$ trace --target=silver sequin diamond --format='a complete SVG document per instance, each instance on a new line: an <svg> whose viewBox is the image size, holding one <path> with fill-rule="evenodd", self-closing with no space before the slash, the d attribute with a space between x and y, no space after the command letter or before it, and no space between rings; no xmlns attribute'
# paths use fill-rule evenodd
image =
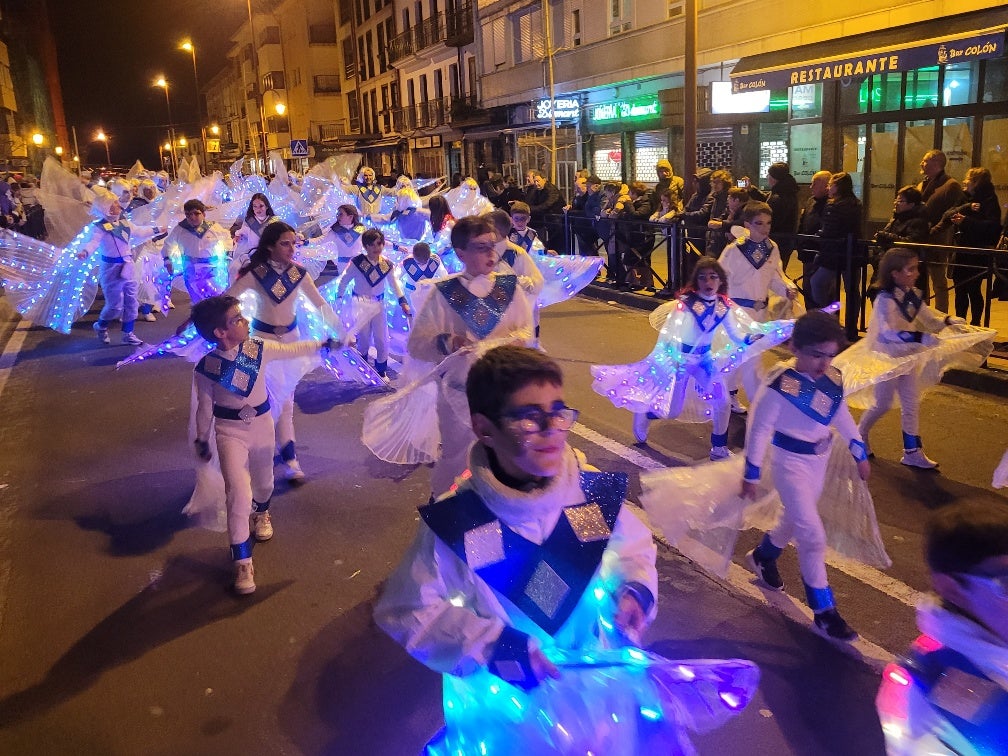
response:
<svg viewBox="0 0 1008 756"><path fill-rule="evenodd" d="M780 386L782 392L792 396L798 396L800 392L801 382L792 376L786 374L781 377Z"/></svg>
<svg viewBox="0 0 1008 756"><path fill-rule="evenodd" d="M580 506L567 507L564 512L577 538L583 543L606 539L611 535L611 531L605 520L601 509L598 504L591 503Z"/></svg>
<svg viewBox="0 0 1008 756"><path fill-rule="evenodd" d="M544 561L540 561L528 583L525 587L524 592L548 617L553 618L570 588L554 570Z"/></svg>
<svg viewBox="0 0 1008 756"><path fill-rule="evenodd" d="M810 405L813 410L822 417L826 417L832 408L833 404L833 400L821 391L816 390L813 395Z"/></svg>
<svg viewBox="0 0 1008 756"><path fill-rule="evenodd" d="M494 521L469 530L464 535L464 546L467 562L472 569L477 570L485 566L501 561L505 558L501 525L498 519Z"/></svg>

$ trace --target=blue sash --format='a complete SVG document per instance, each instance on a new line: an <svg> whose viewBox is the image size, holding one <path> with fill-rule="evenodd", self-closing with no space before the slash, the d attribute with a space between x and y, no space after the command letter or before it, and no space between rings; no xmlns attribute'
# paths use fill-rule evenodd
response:
<svg viewBox="0 0 1008 756"><path fill-rule="evenodd" d="M701 330L708 333L718 326L727 316L730 310L726 297L719 294L714 301L708 302L694 292L681 297L681 301L692 314Z"/></svg>
<svg viewBox="0 0 1008 756"><path fill-rule="evenodd" d="M426 265L422 266L412 257L407 257L403 262L403 269L414 283L426 279L430 279L434 277L440 265L440 261L438 257L432 254Z"/></svg>
<svg viewBox="0 0 1008 756"><path fill-rule="evenodd" d="M513 268L516 260L517 254L515 250L510 247L506 247L505 250L501 256L501 259Z"/></svg>
<svg viewBox="0 0 1008 756"><path fill-rule="evenodd" d="M541 545L529 541L500 522L475 492L470 489L449 498L420 507L420 515L431 530L493 590L506 598L541 628L551 635L560 629L574 610L598 569L627 492L628 479L625 474L580 472L580 483L587 502L565 508L553 531Z"/></svg>
<svg viewBox="0 0 1008 756"><path fill-rule="evenodd" d="M244 398L249 396L255 384L261 367L263 354L263 344L261 340L250 338L241 345L235 360L228 360L215 351L204 356L196 366L195 370L220 385L227 390Z"/></svg>
<svg viewBox="0 0 1008 756"><path fill-rule="evenodd" d="M306 269L296 264L292 264L284 273L279 274L268 264L262 263L252 268L251 272L267 295L276 303L281 303L293 292L305 277Z"/></svg>
<svg viewBox="0 0 1008 756"><path fill-rule="evenodd" d="M95 221L95 225L116 238L128 244L130 237L130 228L128 224L120 220L113 222L105 220Z"/></svg>
<svg viewBox="0 0 1008 756"><path fill-rule="evenodd" d="M280 218L274 215L268 217L261 222L253 215L245 220L245 223L251 231L257 235L261 236L262 229L271 223L282 220Z"/></svg>
<svg viewBox="0 0 1008 756"><path fill-rule="evenodd" d="M740 238L736 243L739 250L754 268L758 270L769 260L773 248L772 243L769 239L760 242L753 242L747 238Z"/></svg>
<svg viewBox="0 0 1008 756"><path fill-rule="evenodd" d="M901 314L906 321L911 322L915 319L922 305L921 291L915 288L905 291L895 286L889 294L895 302Z"/></svg>
<svg viewBox="0 0 1008 756"><path fill-rule="evenodd" d="M364 201L370 205L379 200L382 194L380 185L363 185L357 184L360 195Z"/></svg>
<svg viewBox="0 0 1008 756"><path fill-rule="evenodd" d="M330 227L335 236L347 247L352 246L360 237L364 230L364 226L356 226L347 228L337 223Z"/></svg>
<svg viewBox="0 0 1008 756"><path fill-rule="evenodd" d="M485 298L476 297L463 286L459 277L450 278L436 285L452 309L460 316L467 328L481 339L485 338L495 329L504 313L513 300L517 285L517 276L512 274L496 276L494 287Z"/></svg>
<svg viewBox="0 0 1008 756"><path fill-rule="evenodd" d="M913 678L913 684L925 694L929 703L979 754L1003 754L1008 743L1008 693L963 655L947 646L928 653L914 652L905 660Z"/></svg>
<svg viewBox="0 0 1008 756"><path fill-rule="evenodd" d="M809 418L822 425L828 425L840 407L843 401L843 393L842 376L839 370L831 366L823 376L814 381L791 368L787 369L771 382L770 387L776 391Z"/></svg>
<svg viewBox="0 0 1008 756"><path fill-rule="evenodd" d="M193 227L187 220L183 220L178 224L183 228L201 239L203 238L210 229L212 224L208 221L204 220L199 226Z"/></svg>
<svg viewBox="0 0 1008 756"><path fill-rule="evenodd" d="M392 265L385 257L381 256L377 264L372 264L364 254L358 254L351 261L364 277L372 288L380 284L392 269Z"/></svg>

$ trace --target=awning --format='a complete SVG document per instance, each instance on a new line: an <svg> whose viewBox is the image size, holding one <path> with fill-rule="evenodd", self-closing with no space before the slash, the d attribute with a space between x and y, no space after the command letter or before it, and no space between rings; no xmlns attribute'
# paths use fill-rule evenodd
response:
<svg viewBox="0 0 1008 756"><path fill-rule="evenodd" d="M854 36L742 58L730 74L733 92L766 89L781 89L791 86L891 72L911 70L940 64L961 62L1002 56L1004 52L1006 24L1008 19L995 27L976 29L976 20L970 19L971 28L960 30L964 20L960 18L947 18Z"/></svg>

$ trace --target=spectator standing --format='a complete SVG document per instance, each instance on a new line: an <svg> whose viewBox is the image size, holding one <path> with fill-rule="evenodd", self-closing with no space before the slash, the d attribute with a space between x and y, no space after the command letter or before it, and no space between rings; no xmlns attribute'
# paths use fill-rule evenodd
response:
<svg viewBox="0 0 1008 756"><path fill-rule="evenodd" d="M820 231L820 250L816 258L817 270L812 274L810 285L814 301L822 307L837 299L837 277L839 273L844 283L846 302L844 322L848 341L855 341L859 338L857 322L860 311L860 298L861 266L854 260L848 272L847 252L849 237L858 237L861 231L862 217L862 204L853 193L853 180L847 172L833 173L827 187L829 198L824 209Z"/></svg>
<svg viewBox="0 0 1008 756"><path fill-rule="evenodd" d="M628 275L627 287L631 290L641 290L654 291L653 274L651 268L651 256L653 249L653 235L648 224L651 208L651 199L646 186L641 182L633 182L629 187L630 202L624 205L621 220L628 230L624 262Z"/></svg>
<svg viewBox="0 0 1008 756"><path fill-rule="evenodd" d="M969 202L947 211L939 225L950 223L955 227L954 242L956 246L969 247L994 247L998 242L1001 226L1001 210L989 170L981 166L968 169L965 178L965 187ZM984 297L982 288L989 257L985 254L956 250L952 270L952 278L955 285L955 309L957 317L966 318L968 314L970 324L976 326L981 324L984 310Z"/></svg>
<svg viewBox="0 0 1008 756"><path fill-rule="evenodd" d="M795 235L798 225L799 216L798 197L798 185L796 180L790 173L788 163L777 162L770 165L767 176L769 192L764 193L755 188L750 188L751 198L768 203L773 211L773 221L770 238L776 242L780 250L783 266L785 271L795 247Z"/></svg>
<svg viewBox="0 0 1008 756"><path fill-rule="evenodd" d="M671 162L666 159L660 159L656 165L656 170L658 181L651 194L651 209L654 214L659 208L661 192L668 190L671 194L671 204L677 212L682 212L683 207L684 181L680 176L675 176Z"/></svg>
<svg viewBox="0 0 1008 756"><path fill-rule="evenodd" d="M945 171L947 160L946 156L941 150L933 149L925 153L920 164L924 179L917 187L921 192L932 229L929 239L929 244L946 245L951 243L951 228L937 228L946 211L965 202L965 195L959 182L951 178ZM928 250L926 270L931 283L932 306L943 312L948 312L948 295L947 268L951 252L946 251Z"/></svg>
<svg viewBox="0 0 1008 756"><path fill-rule="evenodd" d="M744 226L743 209L750 196L746 188L732 186L728 189L726 207L719 217L712 218L708 223L708 241L707 245L708 255L718 258L725 247L734 238L731 232L732 226Z"/></svg>
<svg viewBox="0 0 1008 756"><path fill-rule="evenodd" d="M876 272L876 279L881 257L895 242L914 242L927 243L930 232L930 225L920 192L916 187L908 185L899 190L894 201L894 213L887 225L875 235L873 242L876 248L872 258L872 265ZM878 289L877 279L869 286L868 298L874 301ZM923 271L914 286L923 290L926 283L926 275Z"/></svg>
<svg viewBox="0 0 1008 756"><path fill-rule="evenodd" d="M821 230L822 218L828 198L828 184L832 174L825 170L816 172L813 176L810 187L810 194L800 214L798 230L802 236L817 236ZM806 309L814 309L820 307L811 294L811 278L816 268L815 261L819 245L817 241L802 239L799 246L798 255L803 267L802 282L805 294Z"/></svg>
<svg viewBox="0 0 1008 756"><path fill-rule="evenodd" d="M531 224L545 239L546 248L561 252L565 251L563 222L562 218L563 208L566 203L562 194L557 186L547 179L541 171L531 171L535 191L530 194Z"/></svg>
<svg viewBox="0 0 1008 756"><path fill-rule="evenodd" d="M711 190L713 171L708 168L699 168L694 175L691 187L693 191L689 199L685 202L683 210L683 218L685 226L686 239L694 245L701 255L705 253L706 241L706 225L709 218L709 212L705 215L703 209ZM688 216L692 220L685 220Z"/></svg>

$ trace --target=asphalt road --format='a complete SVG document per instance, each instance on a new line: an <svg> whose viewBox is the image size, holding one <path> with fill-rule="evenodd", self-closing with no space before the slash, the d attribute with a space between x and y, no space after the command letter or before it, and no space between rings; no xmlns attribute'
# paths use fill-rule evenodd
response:
<svg viewBox="0 0 1008 756"><path fill-rule="evenodd" d="M232 596L225 534L194 526L180 513L192 488L193 472L186 440L191 365L174 357L114 371L129 347L99 345L91 329L92 313L67 336L7 323L0 362L0 730L0 754L415 754L440 724L439 680L388 639L371 623L371 605L382 581L413 536L417 505L428 498L428 469L399 467L378 461L358 442L363 409L373 397L314 373L298 388L296 420L301 460L310 482L297 490L278 484L273 506L276 537L255 549L258 591L245 599ZM835 646L812 633L803 614L794 550L781 559L788 595L768 596L737 566L725 581L710 577L672 549L659 549L660 613L645 642L652 650L673 657L746 657L763 670L759 695L740 717L716 732L695 738L702 754L880 754L883 744L873 705L880 663L914 637L912 599L927 586L920 559L920 532L928 510L965 498L1002 498L989 488L990 474L1008 443L1000 399L940 386L923 405L922 432L929 454L943 463L939 474L899 466L899 418L891 412L872 435L876 458L871 486L893 568L877 575L830 568L842 612L866 639L855 648ZM643 313L581 298L543 312L543 345L566 369L568 403L583 412L572 439L599 468L629 471L635 493L640 467L706 459L709 428L668 422L653 424L650 446L633 445L629 416L590 391L589 363L639 360L655 342ZM138 324L138 334L152 343L166 336L182 318L177 310L168 321ZM759 534L743 533L736 557L752 546ZM736 417L729 438L737 448L744 424Z"/></svg>

